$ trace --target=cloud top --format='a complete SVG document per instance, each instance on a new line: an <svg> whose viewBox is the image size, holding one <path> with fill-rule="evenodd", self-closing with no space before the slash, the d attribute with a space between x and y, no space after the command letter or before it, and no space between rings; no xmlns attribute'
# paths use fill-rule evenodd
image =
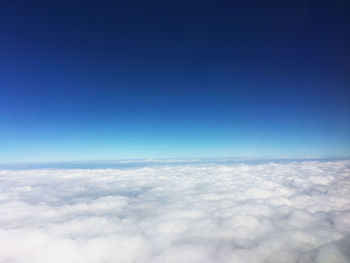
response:
<svg viewBox="0 0 350 263"><path fill-rule="evenodd" d="M0 170L0 262L104 262L135 262L139 263L154 262L304 262L350 262L350 161L307 161L299 162L252 164L192 164L148 166L125 169L63 169L11 170Z"/></svg>

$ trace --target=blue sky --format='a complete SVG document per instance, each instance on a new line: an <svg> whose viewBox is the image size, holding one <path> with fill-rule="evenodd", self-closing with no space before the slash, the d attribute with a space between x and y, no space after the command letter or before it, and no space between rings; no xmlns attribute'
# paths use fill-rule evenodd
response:
<svg viewBox="0 0 350 263"><path fill-rule="evenodd" d="M122 158L214 157L245 156L317 156L338 157L350 156L350 52L349 48L350 6L344 1L301 1L297 3L278 3L253 1L217 2L161 2L123 1L94 3L85 1L50 3L43 1L5 1L0 12L0 162L87 160Z"/></svg>

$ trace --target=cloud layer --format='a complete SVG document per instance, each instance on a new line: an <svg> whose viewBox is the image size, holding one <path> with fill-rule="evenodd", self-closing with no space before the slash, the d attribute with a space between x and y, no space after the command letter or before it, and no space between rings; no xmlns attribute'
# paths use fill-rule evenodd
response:
<svg viewBox="0 0 350 263"><path fill-rule="evenodd" d="M304 162L254 164L194 164L150 166L126 169L72 169L0 170L0 262L36 262L40 263L113 262L161 263L168 262L236 262L325 262L350 262L350 161L338 161L326 162L308 161Z"/></svg>

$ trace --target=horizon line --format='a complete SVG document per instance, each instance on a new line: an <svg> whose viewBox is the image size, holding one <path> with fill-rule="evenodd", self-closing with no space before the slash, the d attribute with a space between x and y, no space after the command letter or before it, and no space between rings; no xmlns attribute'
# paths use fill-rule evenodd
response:
<svg viewBox="0 0 350 263"><path fill-rule="evenodd" d="M106 163L121 162L153 162L170 160L179 161L190 161L213 160L221 160L225 159L232 160L346 160L350 160L350 156L221 156L201 157L171 157L149 158L128 158L94 159L90 159L60 160L50 160L40 161L36 160L28 161L16 161L4 162L0 161L0 166L5 165L10 165L45 164L49 164L72 163L87 163L102 162Z"/></svg>

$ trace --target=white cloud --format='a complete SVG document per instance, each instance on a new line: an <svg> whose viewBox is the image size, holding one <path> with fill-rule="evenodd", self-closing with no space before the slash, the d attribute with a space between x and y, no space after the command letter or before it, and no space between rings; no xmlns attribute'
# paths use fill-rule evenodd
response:
<svg viewBox="0 0 350 263"><path fill-rule="evenodd" d="M169 162L159 166L147 166L142 168L116 169L72 169L0 170L0 262L36 262L40 263L57 262L135 262L139 263L154 262L236 262L350 262L350 161L340 161L326 162L309 161L303 162L252 164L215 164L193 163L173 164Z"/></svg>

